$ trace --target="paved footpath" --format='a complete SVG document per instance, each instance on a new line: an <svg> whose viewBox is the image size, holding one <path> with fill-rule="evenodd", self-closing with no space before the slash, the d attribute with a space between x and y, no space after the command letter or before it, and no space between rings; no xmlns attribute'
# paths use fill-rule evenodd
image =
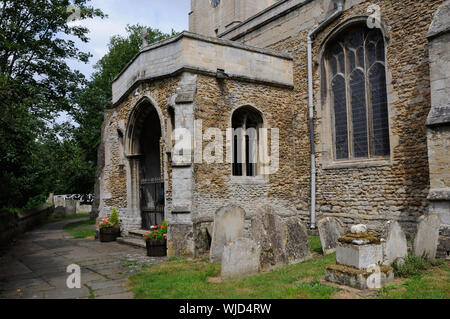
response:
<svg viewBox="0 0 450 319"><path fill-rule="evenodd" d="M144 266L164 262L167 258L157 258L147 257L145 249L132 247L114 242L110 243L101 243L92 239L73 239L70 234L62 230L65 224L85 219L76 219L44 225L39 229L26 234L7 250L0 251L0 298L29 299L72 299L76 298L121 299L128 299L133 297L132 293L126 287L127 277L134 274ZM72 264L78 264L81 269L81 288L69 289L66 282L71 274L67 272L67 267Z"/></svg>

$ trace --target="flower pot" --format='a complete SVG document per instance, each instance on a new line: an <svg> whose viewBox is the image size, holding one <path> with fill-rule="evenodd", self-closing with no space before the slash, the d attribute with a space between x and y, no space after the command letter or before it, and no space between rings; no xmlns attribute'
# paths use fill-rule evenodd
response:
<svg viewBox="0 0 450 319"><path fill-rule="evenodd" d="M167 240L165 239L156 240L146 239L147 256L154 257L162 257L167 255Z"/></svg>
<svg viewBox="0 0 450 319"><path fill-rule="evenodd" d="M116 240L116 238L120 236L120 229L118 228L101 228L99 234L100 242L111 242Z"/></svg>

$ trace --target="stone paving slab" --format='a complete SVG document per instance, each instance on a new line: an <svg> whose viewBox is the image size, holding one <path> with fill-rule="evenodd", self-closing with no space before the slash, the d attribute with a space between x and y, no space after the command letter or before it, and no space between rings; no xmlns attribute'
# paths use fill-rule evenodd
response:
<svg viewBox="0 0 450 319"><path fill-rule="evenodd" d="M75 239L62 229L65 224L87 219L83 218L48 224L39 229L24 235L11 247L5 251L0 251L0 298L13 299L86 299L90 298L109 299L128 299L134 296L126 289L127 277L139 271L143 265L149 265L161 263L167 260L166 258L147 257L145 249L123 245L118 243L101 243L92 239ZM80 265L81 272L81 289L69 289L66 284L68 276L67 267L72 264Z"/></svg>
<svg viewBox="0 0 450 319"><path fill-rule="evenodd" d="M124 293L109 295L107 295L96 297L96 299L132 299L133 297L132 293L126 292L128 293Z"/></svg>

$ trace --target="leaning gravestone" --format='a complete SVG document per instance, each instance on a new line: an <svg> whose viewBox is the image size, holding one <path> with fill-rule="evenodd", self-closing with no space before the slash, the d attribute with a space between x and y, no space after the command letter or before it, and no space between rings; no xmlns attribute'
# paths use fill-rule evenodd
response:
<svg viewBox="0 0 450 319"><path fill-rule="evenodd" d="M293 264L301 262L307 259L312 258L308 234L306 228L298 217L289 217L283 224L284 232L283 236L283 240L285 244L285 253L289 264Z"/></svg>
<svg viewBox="0 0 450 319"><path fill-rule="evenodd" d="M221 277L226 278L224 279L239 277L252 274L257 273L259 269L260 252L260 248L253 240L246 238L240 238L225 245L222 258L221 271Z"/></svg>
<svg viewBox="0 0 450 319"><path fill-rule="evenodd" d="M242 208L238 206L231 205L220 208L215 214L212 238L210 253L210 262L221 262L224 249L224 246L230 242L238 239L242 236L244 232L245 212Z"/></svg>
<svg viewBox="0 0 450 319"><path fill-rule="evenodd" d="M278 265L287 263L287 258L285 252L283 238L283 225L281 219L275 212L271 206L265 205L257 210L251 221L251 233L258 246L261 248L260 259L260 264L261 270L268 270Z"/></svg>
<svg viewBox="0 0 450 319"><path fill-rule="evenodd" d="M386 240L382 243L383 249L383 265L390 265L396 260L400 258L404 260L407 255L407 241L406 236L402 229L400 225L397 221L388 221L385 226L383 233L383 238Z"/></svg>
<svg viewBox="0 0 450 319"><path fill-rule="evenodd" d="M435 258L438 244L440 223L440 216L436 214L430 214L421 221L418 226L418 231L415 238L414 243L414 253L416 256L420 256L428 258Z"/></svg>
<svg viewBox="0 0 450 319"><path fill-rule="evenodd" d="M329 254L335 252L337 243L340 236L344 234L345 228L341 221L336 218L332 217L325 217L319 221L317 225L321 242L322 248L324 255Z"/></svg>

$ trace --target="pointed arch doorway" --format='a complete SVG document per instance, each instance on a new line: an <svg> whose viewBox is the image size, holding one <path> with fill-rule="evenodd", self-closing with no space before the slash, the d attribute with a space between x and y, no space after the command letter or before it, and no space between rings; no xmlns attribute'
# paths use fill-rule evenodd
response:
<svg viewBox="0 0 450 319"><path fill-rule="evenodd" d="M161 115L159 111L150 100L145 98L138 103L135 108L130 117L127 136L129 141L127 144L130 161L131 183L132 186L131 191L132 205L139 213L141 221L141 228L148 231L152 225L161 225L164 218L165 204L164 169L162 153L162 135L164 131Z"/></svg>

